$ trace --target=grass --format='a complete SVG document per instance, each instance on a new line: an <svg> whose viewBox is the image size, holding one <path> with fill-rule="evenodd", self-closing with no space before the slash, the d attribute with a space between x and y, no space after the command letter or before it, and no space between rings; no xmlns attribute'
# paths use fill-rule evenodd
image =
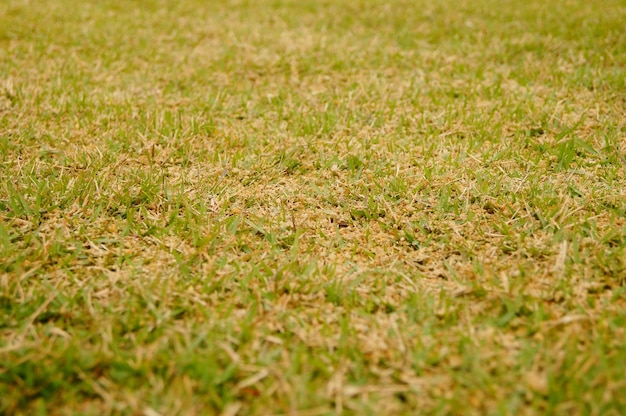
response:
<svg viewBox="0 0 626 416"><path fill-rule="evenodd" d="M589 2L427 1L129 1L21 0L0 4L0 412L4 414L300 414L624 414L626 410L626 288L626 101L626 5L621 1Z"/></svg>

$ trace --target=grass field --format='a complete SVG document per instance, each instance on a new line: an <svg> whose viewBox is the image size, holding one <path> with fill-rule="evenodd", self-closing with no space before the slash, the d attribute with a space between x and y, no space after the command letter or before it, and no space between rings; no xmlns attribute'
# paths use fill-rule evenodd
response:
<svg viewBox="0 0 626 416"><path fill-rule="evenodd" d="M618 415L626 413L626 2L617 0L511 1L482 0L390 1L11 0L0 4L0 414L257 415L560 414Z"/></svg>

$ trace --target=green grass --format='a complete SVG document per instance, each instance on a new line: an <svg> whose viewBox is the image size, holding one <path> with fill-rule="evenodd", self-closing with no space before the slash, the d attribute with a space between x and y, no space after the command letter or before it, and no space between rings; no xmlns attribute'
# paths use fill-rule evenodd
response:
<svg viewBox="0 0 626 416"><path fill-rule="evenodd" d="M614 414L626 413L626 142L626 67L625 2L569 0L553 4L540 1L225 1L17 1L0 3L0 414L242 414Z"/></svg>

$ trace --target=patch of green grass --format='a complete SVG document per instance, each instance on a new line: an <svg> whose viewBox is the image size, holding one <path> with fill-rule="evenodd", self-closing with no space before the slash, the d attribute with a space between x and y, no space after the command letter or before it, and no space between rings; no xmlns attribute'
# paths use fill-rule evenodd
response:
<svg viewBox="0 0 626 416"><path fill-rule="evenodd" d="M552 5L533 0L520 4L489 0L452 2L200 1L85 2L52 0L0 4L0 255L0 414L451 414L624 413L626 253L625 34L626 6L619 0L605 1L602 8L577 0Z"/></svg>

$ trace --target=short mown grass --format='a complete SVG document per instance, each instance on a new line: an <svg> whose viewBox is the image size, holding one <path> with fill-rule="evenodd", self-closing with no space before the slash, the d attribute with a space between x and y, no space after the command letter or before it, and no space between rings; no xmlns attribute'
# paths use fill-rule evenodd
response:
<svg viewBox="0 0 626 416"><path fill-rule="evenodd" d="M245 1L155 0L135 1L16 0L0 4L0 414L268 415L389 414L626 414L626 69L626 4L622 1L451 1Z"/></svg>

